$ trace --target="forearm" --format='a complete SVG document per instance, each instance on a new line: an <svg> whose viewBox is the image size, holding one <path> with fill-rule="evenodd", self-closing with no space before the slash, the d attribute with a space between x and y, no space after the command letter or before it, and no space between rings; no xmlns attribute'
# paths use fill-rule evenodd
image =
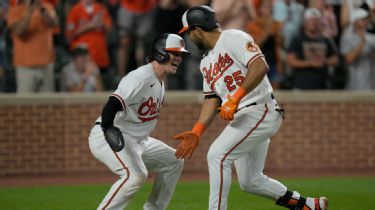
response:
<svg viewBox="0 0 375 210"><path fill-rule="evenodd" d="M31 16L32 12L28 12L26 16L19 22L15 24L12 28L12 31L18 36L22 38L24 38L27 34L27 32L31 18Z"/></svg>
<svg viewBox="0 0 375 210"><path fill-rule="evenodd" d="M217 110L220 105L220 100L217 98L207 98L209 99L205 99L202 105L199 118L198 117L198 122L199 122L203 124L207 127L209 127L215 117L217 113Z"/></svg>
<svg viewBox="0 0 375 210"><path fill-rule="evenodd" d="M201 108L200 115L191 132L198 136L201 136L205 130L209 127L213 120L217 112L221 100L215 96L216 97L209 97L211 98L206 97L203 103Z"/></svg>
<svg viewBox="0 0 375 210"><path fill-rule="evenodd" d="M82 82L79 84L70 86L69 88L69 92L82 92L84 89L84 83Z"/></svg>
<svg viewBox="0 0 375 210"><path fill-rule="evenodd" d="M342 28L344 28L348 26L349 22L349 8L348 1L346 0L344 0L343 4L341 8L340 24Z"/></svg>
<svg viewBox="0 0 375 210"><path fill-rule="evenodd" d="M290 67L295 68L306 68L311 67L311 62L307 60L302 60L295 57L297 56L293 55L288 55L287 58L287 63Z"/></svg>
<svg viewBox="0 0 375 210"><path fill-rule="evenodd" d="M57 27L59 26L59 22L57 17L55 15L55 17L50 15L49 13L48 15L48 12L44 10L45 11L40 13L42 13L43 20L48 26L53 27Z"/></svg>
<svg viewBox="0 0 375 210"><path fill-rule="evenodd" d="M254 37L254 39L256 43L259 47L262 47L265 41L268 39L271 34L269 32L265 31L262 32L264 33L260 34L262 35L258 37Z"/></svg>
<svg viewBox="0 0 375 210"><path fill-rule="evenodd" d="M338 65L339 61L339 59L337 55L332 55L334 56L331 56L327 59L326 64L328 66L334 66Z"/></svg>
<svg viewBox="0 0 375 210"><path fill-rule="evenodd" d="M355 49L351 51L346 54L345 55L345 59L348 64L350 64L354 62L361 53L362 52L365 45L365 42L364 41L360 43Z"/></svg>
<svg viewBox="0 0 375 210"><path fill-rule="evenodd" d="M100 75L99 73L96 77L96 84L95 91L103 91L103 87L102 80L100 76Z"/></svg>
<svg viewBox="0 0 375 210"><path fill-rule="evenodd" d="M68 36L69 40L73 40L75 38L79 36L83 33L87 31L93 30L92 29L92 28L90 24L86 24L84 25L80 25L74 32L69 35Z"/></svg>

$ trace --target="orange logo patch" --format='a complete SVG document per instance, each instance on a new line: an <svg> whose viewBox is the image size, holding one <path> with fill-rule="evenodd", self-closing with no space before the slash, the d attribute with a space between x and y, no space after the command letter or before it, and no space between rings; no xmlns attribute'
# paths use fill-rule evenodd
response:
<svg viewBox="0 0 375 210"><path fill-rule="evenodd" d="M246 49L251 52L255 52L260 51L259 47L255 43L250 41L250 43L249 41L246 45Z"/></svg>

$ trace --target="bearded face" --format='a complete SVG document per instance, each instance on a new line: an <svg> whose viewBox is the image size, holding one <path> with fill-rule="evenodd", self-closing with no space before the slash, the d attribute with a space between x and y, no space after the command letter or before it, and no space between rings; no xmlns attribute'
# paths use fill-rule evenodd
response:
<svg viewBox="0 0 375 210"><path fill-rule="evenodd" d="M203 41L200 34L197 29L192 29L188 31L189 39L190 37L191 41L201 50L205 50L209 48L208 47Z"/></svg>

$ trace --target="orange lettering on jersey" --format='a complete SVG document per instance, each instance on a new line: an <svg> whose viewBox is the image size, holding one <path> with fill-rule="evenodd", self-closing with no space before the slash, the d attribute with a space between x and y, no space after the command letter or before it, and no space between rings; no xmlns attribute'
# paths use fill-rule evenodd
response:
<svg viewBox="0 0 375 210"><path fill-rule="evenodd" d="M156 103L152 97L149 97L147 101L143 102L140 106L138 110L138 114L139 114L138 118L143 122L151 121L158 118L159 114L160 108L158 105L159 103L159 99L156 100Z"/></svg>
<svg viewBox="0 0 375 210"><path fill-rule="evenodd" d="M233 60L226 52L224 56L223 57L220 53L217 60L218 61L213 64L211 62L210 65L209 70L207 67L203 67L202 71L205 79L208 85L210 85L211 90L213 90L213 88L217 80L222 77L223 73L235 62Z"/></svg>

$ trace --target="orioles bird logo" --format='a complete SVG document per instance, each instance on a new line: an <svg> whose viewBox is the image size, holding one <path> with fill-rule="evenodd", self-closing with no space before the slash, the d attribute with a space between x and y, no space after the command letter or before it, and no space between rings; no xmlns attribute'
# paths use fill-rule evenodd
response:
<svg viewBox="0 0 375 210"><path fill-rule="evenodd" d="M246 45L247 50L251 52L255 52L260 51L259 47L255 43L250 41L250 43L249 41Z"/></svg>

